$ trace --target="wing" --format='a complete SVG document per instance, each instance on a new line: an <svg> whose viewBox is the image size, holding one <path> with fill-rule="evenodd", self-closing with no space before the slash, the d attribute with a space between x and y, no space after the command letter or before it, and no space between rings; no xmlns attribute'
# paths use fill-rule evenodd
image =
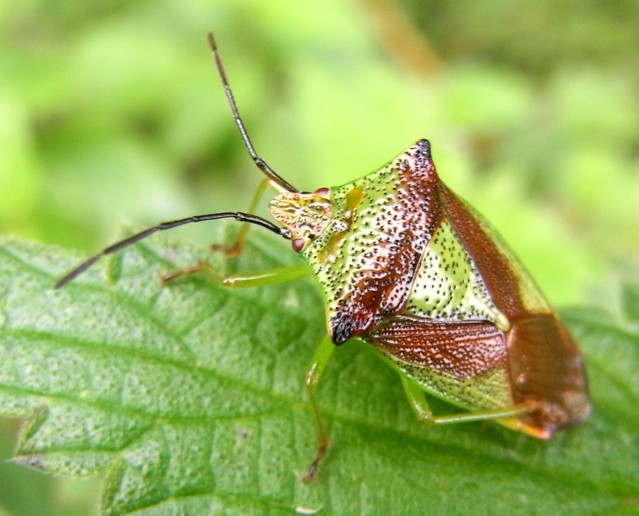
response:
<svg viewBox="0 0 639 516"><path fill-rule="evenodd" d="M538 406L536 410L520 419L531 434L548 437L558 429L581 422L590 413L590 406L586 374L581 353L566 329L549 306L527 272L507 246L485 220L443 185L441 185L442 206L448 220L463 244L465 250L479 274L492 302L508 321L508 325L501 325L507 330L508 368L514 404L525 402Z"/></svg>
<svg viewBox="0 0 639 516"><path fill-rule="evenodd" d="M509 364L515 402L530 401L534 402L539 406L539 410L522 417L522 421L531 428L537 428L550 435L557 429L576 424L584 420L591 411L587 383L582 356L565 327L554 314L539 314L516 320L508 334Z"/></svg>
<svg viewBox="0 0 639 516"><path fill-rule="evenodd" d="M461 407L476 410L508 407L513 404L507 368L507 347L504 333L488 322L482 321L440 322L404 317L389 318L372 331L366 339L394 363L396 367L420 384L427 391Z"/></svg>
<svg viewBox="0 0 639 516"><path fill-rule="evenodd" d="M545 313L553 312L530 276L514 254L491 225L478 213L458 197L441 182L439 188L441 202L446 220L450 223L484 282L494 304L509 319L523 316L530 313Z"/></svg>

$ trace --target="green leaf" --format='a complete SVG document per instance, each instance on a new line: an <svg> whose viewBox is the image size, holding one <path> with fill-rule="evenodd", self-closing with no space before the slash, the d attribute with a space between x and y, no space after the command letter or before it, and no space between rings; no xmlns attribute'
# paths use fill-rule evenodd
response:
<svg viewBox="0 0 639 516"><path fill-rule="evenodd" d="M416 514L559 513L563 514L630 513L639 509L639 453L636 408L639 404L639 337L637 329L620 317L584 309L568 311L565 317L586 355L594 406L593 416L583 425L563 432L548 442L538 441L489 422L426 428L414 420L396 374L361 343L352 342L338 349L322 380L318 394L331 430L332 446L315 485L306 485L300 480L315 452L314 429L303 390L304 372L324 331L322 300L311 279L262 288L226 289L203 277L190 277L162 287L157 274L207 258L220 273L249 272L300 262L298 257L272 238L255 236L241 258L224 260L220 255L152 240L113 257L58 292L50 289L54 280L76 263L77 256L48 246L3 239L0 249L0 413L25 418L14 461L57 474L89 475L105 473L102 508L105 513L211 514L215 512L284 514L319 509L324 514ZM442 403L432 402L436 412L455 410Z"/></svg>

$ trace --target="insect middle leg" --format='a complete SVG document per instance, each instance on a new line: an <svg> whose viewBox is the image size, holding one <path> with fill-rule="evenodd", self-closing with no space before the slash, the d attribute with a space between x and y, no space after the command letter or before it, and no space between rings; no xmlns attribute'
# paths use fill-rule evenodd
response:
<svg viewBox="0 0 639 516"><path fill-rule="evenodd" d="M327 453L329 445L329 436L325 420L322 414L316 395L316 389L322 374L330 359L336 346L326 335L317 348L310 367L307 372L305 384L316 428L316 432L318 447L314 458L306 473L302 479L306 482L311 482L315 479L320 463Z"/></svg>
<svg viewBox="0 0 639 516"><path fill-rule="evenodd" d="M265 286L296 280L310 275L311 271L307 266L293 266L273 268L254 273L242 274L237 274L224 277L219 275L209 263L203 261L193 266L170 272L163 274L160 278L163 283L167 283L178 278L194 274L204 274L220 285L229 288L241 288Z"/></svg>
<svg viewBox="0 0 639 516"><path fill-rule="evenodd" d="M320 464L328 451L329 443L329 434L316 395L316 389L322 374L333 353L335 346L328 336L325 336L317 348L311 364L306 374L305 385L310 404L315 426L318 447L315 456L303 478L304 482L310 482L315 479ZM240 288L262 286L291 281L310 275L310 270L307 266L274 268L254 274L236 275L221 278L207 262L201 262L195 266L162 275L162 281L167 282L182 276L198 273L203 273L211 277L220 285L231 288Z"/></svg>

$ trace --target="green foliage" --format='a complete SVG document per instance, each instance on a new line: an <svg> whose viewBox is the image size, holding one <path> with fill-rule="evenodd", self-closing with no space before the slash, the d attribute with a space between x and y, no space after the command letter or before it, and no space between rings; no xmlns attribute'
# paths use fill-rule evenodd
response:
<svg viewBox="0 0 639 516"><path fill-rule="evenodd" d="M628 20L639 17L639 5L633 0L592 1L586 5L579 0L540 0L533 2L502 0L469 3L451 2L444 4L435 0L399 0L408 9L423 32L433 40L440 51L457 57L474 58L479 55L493 62L529 71L541 75L552 73L559 67L571 67L576 64L627 72L636 76L639 71L639 63L635 50L639 45L639 35Z"/></svg>
<svg viewBox="0 0 639 516"><path fill-rule="evenodd" d="M584 309L567 312L567 321L586 353L596 411L585 425L563 432L549 442L541 442L490 423L426 428L414 420L395 373L361 344L352 342L339 349L320 386L320 400L331 429L332 447L316 485L305 486L300 479L314 453L314 432L303 390L303 373L323 332L323 308L311 280L264 288L229 290L201 277L187 278L164 287L156 280L159 272L203 258L200 253L188 247L151 243L130 249L57 292L50 285L76 258L63 250L5 239L0 252L0 312L3 324L0 334L0 408L5 415L26 417L14 460L50 473L84 475L104 472L102 507L106 513L201 514L214 512L288 514L300 509L321 509L323 513L421 513L426 506L432 513L586 514L637 509L639 460L635 418L628 415L639 400L639 342L636 288L626 288L624 317ZM298 258L267 236L257 239L237 261L211 256L214 266L224 272L251 271L294 263ZM451 408L437 402L438 412Z"/></svg>
<svg viewBox="0 0 639 516"><path fill-rule="evenodd" d="M271 377L252 378L275 358L257 352L255 327L242 328L244 309L276 310L289 289L277 287L262 293L206 293L216 288L197 279L159 290L154 273L171 267L160 259L169 248L138 247L121 259L139 265L113 286L94 271L79 285L54 295L44 286L74 260L64 252L12 242L0 248L0 269L16 271L10 250L23 258L26 270L12 278L12 290L1 287L0 296L23 304L22 326L57 324L62 341L44 331L53 364L68 357L75 330L81 343L96 329L94 352L150 335L162 346L151 353L170 352L170 337L146 319L149 299L172 300L160 313L172 324L194 322L190 316L173 317L182 300L206 298L196 313L216 318L216 299L239 298L240 311L226 316L235 330L224 352L256 354L257 360L236 358L234 378L245 378L296 416L295 447L274 438L279 472L286 471L285 487L271 499L338 510L338 494L362 510L389 508L459 507L498 508L504 499L550 503L575 492L589 511L638 498L627 489L630 470L610 462L637 459L617 427L636 403L636 391L622 387L633 378L632 346L625 346L636 326L636 286L626 286L621 296L614 295L612 276L639 257L639 173L639 77L637 5L634 1L442 2L408 0L299 2L166 0L162 2L35 0L0 5L0 232L92 251L109 242L123 218L141 226L197 213L244 209L259 180L238 137L205 47L205 32L215 30L238 102L257 149L276 170L302 190L342 184L379 167L419 137L429 137L442 179L490 219L520 256L553 303L614 307L625 300L617 320L586 310L573 324L593 364L594 420L545 446L493 427L474 426L425 432L409 415L393 374L354 344L340 350L321 390L337 439L319 485L309 491L296 480L312 455L312 436L301 387L303 371L319 336L321 305L302 313L305 343L293 335L287 343L271 334L262 349L291 354ZM93 498L91 484L52 479L9 464L0 464L0 513L41 514L46 507L58 514L85 514ZM33 438L21 441L20 455L45 460L32 445L63 404L36 414L29 408L44 406L36 396L15 401L15 412L31 414L30 429L48 417ZM506 456L522 465L512 469L513 490L492 481L493 459ZM0 454L9 457L18 420L0 420ZM81 461L78 448L57 461L59 469L87 469L94 452ZM208 327L189 343L209 358L217 330ZM578 479L564 473L570 460L553 456L577 452L580 474L589 489L573 488ZM197 252L180 248L170 252L169 262L192 263ZM590 318L607 331L604 346L585 332ZM173 237L212 242L206 226ZM351 413L345 394L366 424L350 426L338 416ZM137 320L127 313L129 302L116 309L115 299L134 299L142 307ZM266 463L259 470L247 468L264 489L272 468ZM103 314L100 305L75 304L86 291L112 310ZM399 439L409 435L410 458L377 424ZM101 455L112 472L118 451L108 447ZM0 331L7 332L7 303L0 305ZM112 261L108 278L118 279L120 258ZM398 455L395 462L379 452L386 444ZM572 443L573 438L594 449L592 457ZM150 406L127 421L147 421ZM349 453L365 462L352 473ZM46 464L54 467L55 451L46 447ZM273 296L268 304L254 304L254 296ZM306 283L300 298L315 292ZM382 481L394 487L389 500ZM551 484L559 490L557 496L543 488Z"/></svg>
<svg viewBox="0 0 639 516"><path fill-rule="evenodd" d="M274 168L302 190L338 185L374 170L419 138L429 137L442 178L490 219L522 258L554 303L581 303L594 282L615 270L612 259L639 255L639 233L632 230L639 215L637 143L639 139L639 62L636 51L635 5L629 0L584 5L578 1L504 2L456 3L397 1L407 9L403 18L392 18L394 1L317 3L310 0L288 3L261 1L101 2L52 4L42 1L16 2L0 13L0 25L7 30L0 51L0 191L13 193L0 204L0 230L89 251L105 243L123 217L140 225L200 212L243 208L258 181L233 124L205 44L205 32L215 30L238 102L257 149ZM439 67L410 67L401 60L407 56L417 59L428 50L435 54ZM418 31L419 45L413 49L406 39L387 36Z"/></svg>

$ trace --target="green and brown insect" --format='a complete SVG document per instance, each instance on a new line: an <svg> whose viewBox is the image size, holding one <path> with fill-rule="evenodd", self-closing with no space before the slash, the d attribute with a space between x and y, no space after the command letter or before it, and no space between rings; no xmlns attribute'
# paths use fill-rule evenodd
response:
<svg viewBox="0 0 639 516"><path fill-rule="evenodd" d="M213 36L208 35L216 66L240 134L254 163L265 174L267 182L280 192L270 203L270 213L279 225L247 212L226 212L201 215L159 224L112 245L79 265L56 283L59 288L76 277L104 255L116 252L154 233L186 224L228 218L260 226L290 240L294 251L304 256L324 295L328 335L319 346L305 380L315 417L319 447L305 479L313 479L329 445L328 434L315 397L315 387L336 346L356 337L370 344L398 371L410 403L418 418L426 423L441 424L490 419L540 439L548 439L558 430L584 421L591 409L582 355L566 329L512 252L483 218L445 186L436 173L428 140L420 140L380 169L340 187L320 188L312 192L300 192L271 169L256 153L238 111ZM308 267L223 279L223 284L254 286L295 279L308 272ZM425 393L434 395L468 411L457 415L433 416L426 399ZM207 270L205 264L167 275L165 279Z"/></svg>

